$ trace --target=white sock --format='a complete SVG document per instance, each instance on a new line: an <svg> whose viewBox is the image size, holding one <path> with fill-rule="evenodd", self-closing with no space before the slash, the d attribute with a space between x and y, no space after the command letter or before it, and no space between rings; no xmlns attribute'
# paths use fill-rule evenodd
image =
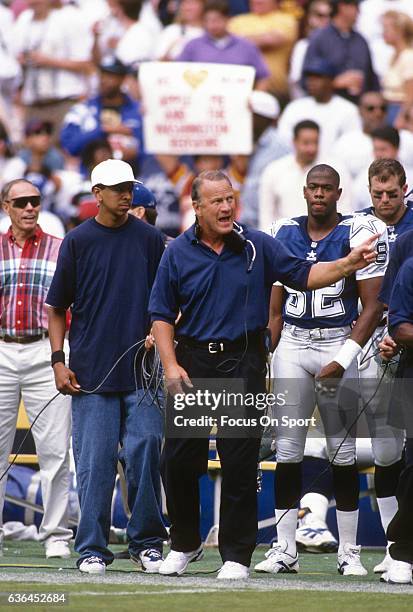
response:
<svg viewBox="0 0 413 612"><path fill-rule="evenodd" d="M338 529L339 539L339 553L342 552L344 545L348 543L356 546L357 540L357 534L359 510L351 511L343 511L337 510L336 512Z"/></svg>
<svg viewBox="0 0 413 612"><path fill-rule="evenodd" d="M286 552L292 556L296 556L296 533L298 514L298 509L283 510L281 509L275 509L275 515L277 523L277 530L278 542L285 540L288 546Z"/></svg>
<svg viewBox="0 0 413 612"><path fill-rule="evenodd" d="M304 508L308 507L315 516L325 522L326 520L329 502L329 500L323 495L318 493L310 492L303 496L300 502L300 507Z"/></svg>
<svg viewBox="0 0 413 612"><path fill-rule="evenodd" d="M392 520L398 509L398 504L397 500L395 496L391 496L383 498L377 498L377 502L379 509L381 521L385 534L386 534L388 526L391 520Z"/></svg>

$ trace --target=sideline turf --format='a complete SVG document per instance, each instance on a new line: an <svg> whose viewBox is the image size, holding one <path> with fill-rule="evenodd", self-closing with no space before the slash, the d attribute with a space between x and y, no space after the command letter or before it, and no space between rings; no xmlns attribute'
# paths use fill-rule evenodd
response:
<svg viewBox="0 0 413 612"><path fill-rule="evenodd" d="M55 559L45 560L42 546L36 543L7 541L5 545L4 556L0 558L0 592L63 592L69 595L69 606L5 606L2 599L2 610L24 609L49 610L59 608L72 611L93 609L114 612L118 610L185 612L247 611L252 612L270 610L296 612L398 611L413 610L413 587L382 585L372 573L365 577L342 577L337 574L334 555L301 555L300 560L301 570L299 574L278 576L252 573L252 580L242 584L218 582L212 572L220 566L218 550L207 549L205 560L189 565L190 572L177 579L142 574L128 561L118 561L108 568L105 578L82 576L75 568L75 557L68 560ZM363 562L369 570L384 557L382 551L365 550L362 554ZM266 548L260 548L255 553L253 562L261 561ZM113 550L121 550L123 546L113 546Z"/></svg>

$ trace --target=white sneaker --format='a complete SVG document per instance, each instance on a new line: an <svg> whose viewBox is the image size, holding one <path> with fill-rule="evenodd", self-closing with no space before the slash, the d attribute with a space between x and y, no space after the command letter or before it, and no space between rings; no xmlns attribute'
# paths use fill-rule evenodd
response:
<svg viewBox="0 0 413 612"><path fill-rule="evenodd" d="M353 545L348 543L343 546L343 551L338 553L337 568L339 573L346 576L348 575L361 576L367 575L368 572L361 563L360 556L361 546Z"/></svg>
<svg viewBox="0 0 413 612"><path fill-rule="evenodd" d="M395 560L390 557L390 561L388 569L386 572L384 572L380 579L381 582L386 582L392 584L412 584L412 565L406 562Z"/></svg>
<svg viewBox="0 0 413 612"><path fill-rule="evenodd" d="M269 573L297 573L299 569L298 555L292 556L286 552L288 545L285 540L281 540L280 542L274 543L271 549L265 554L266 560L263 561L254 566L254 570L258 572Z"/></svg>
<svg viewBox="0 0 413 612"><path fill-rule="evenodd" d="M65 559L70 558L71 554L68 542L63 540L46 540L45 545L45 554L46 558L61 558Z"/></svg>
<svg viewBox="0 0 413 612"><path fill-rule="evenodd" d="M296 541L298 550L315 553L327 553L336 552L338 548L338 542L329 530L325 521L315 516L311 511L307 511L299 521L296 533Z"/></svg>
<svg viewBox="0 0 413 612"><path fill-rule="evenodd" d="M87 558L80 564L78 568L81 572L90 574L101 575L105 575L106 566L103 560L96 556L92 556Z"/></svg>
<svg viewBox="0 0 413 612"><path fill-rule="evenodd" d="M247 580L249 577L249 568L239 563L230 561L226 561L221 568L218 573L217 578L219 580Z"/></svg>
<svg viewBox="0 0 413 612"><path fill-rule="evenodd" d="M393 561L388 551L388 547L387 547L385 556L383 560L378 564L374 567L373 572L376 574L381 574L388 571L390 567L392 561Z"/></svg>
<svg viewBox="0 0 413 612"><path fill-rule="evenodd" d="M182 552L171 550L165 559L161 564L159 568L159 574L174 576L179 576L185 571L189 563L200 560L203 556L203 549L201 545L198 549L190 552Z"/></svg>
<svg viewBox="0 0 413 612"><path fill-rule="evenodd" d="M153 549L145 549L139 553L138 558L134 555L130 553L130 558L134 563L139 565L146 573L158 573L160 567L164 560L160 551L152 548Z"/></svg>

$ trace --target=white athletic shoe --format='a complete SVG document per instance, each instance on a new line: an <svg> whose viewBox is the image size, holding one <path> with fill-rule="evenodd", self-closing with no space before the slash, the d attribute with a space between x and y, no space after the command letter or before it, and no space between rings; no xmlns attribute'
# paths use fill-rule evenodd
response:
<svg viewBox="0 0 413 612"><path fill-rule="evenodd" d="M381 574L388 571L390 567L392 561L393 561L388 551L388 547L387 547L385 556L383 560L378 564L374 567L373 572L376 574Z"/></svg>
<svg viewBox="0 0 413 612"><path fill-rule="evenodd" d="M65 559L70 558L71 554L68 542L63 540L46 540L45 545L45 554L46 558L61 558Z"/></svg>
<svg viewBox="0 0 413 612"><path fill-rule="evenodd" d="M159 568L159 574L173 576L179 576L185 571L189 563L200 560L203 556L203 549L201 545L198 549L190 552L182 552L171 550L170 552L162 563Z"/></svg>
<svg viewBox="0 0 413 612"><path fill-rule="evenodd" d="M266 559L254 566L255 572L270 573L297 573L299 569L298 555L292 556L286 552L288 545L285 540L281 540L280 542L274 543L272 547L265 555Z"/></svg>
<svg viewBox="0 0 413 612"><path fill-rule="evenodd" d="M361 563L360 556L361 546L353 545L348 543L344 545L342 552L338 554L337 567L339 573L345 576L349 575L360 576L368 575L368 572Z"/></svg>
<svg viewBox="0 0 413 612"><path fill-rule="evenodd" d="M218 573L217 578L219 580L247 580L249 577L249 571L247 567L239 563L230 561L226 561L221 568Z"/></svg>
<svg viewBox="0 0 413 612"><path fill-rule="evenodd" d="M81 572L90 574L101 575L105 575L106 566L103 560L96 556L92 556L83 560L83 561L78 568Z"/></svg>
<svg viewBox="0 0 413 612"><path fill-rule="evenodd" d="M157 549L146 549L140 552L138 556L133 555L135 554L130 554L130 558L132 562L138 565L147 573L158 573L161 565L163 561L162 553Z"/></svg>
<svg viewBox="0 0 413 612"><path fill-rule="evenodd" d="M412 584L412 565L406 562L395 560L390 557L390 561L388 569L386 572L384 572L380 579L381 582L386 582L392 584Z"/></svg>
<svg viewBox="0 0 413 612"><path fill-rule="evenodd" d="M315 553L329 553L338 551L338 542L329 530L325 521L315 516L311 511L307 511L298 522L298 527L296 531L296 541L298 550Z"/></svg>

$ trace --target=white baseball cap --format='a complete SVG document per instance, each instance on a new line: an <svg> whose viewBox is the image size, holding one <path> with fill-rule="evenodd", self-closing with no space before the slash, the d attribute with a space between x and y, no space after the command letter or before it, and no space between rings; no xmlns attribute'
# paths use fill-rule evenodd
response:
<svg viewBox="0 0 413 612"><path fill-rule="evenodd" d="M280 106L278 100L272 95L266 92L254 90L250 95L249 98L250 107L255 114L271 119L275 119L279 116L280 112Z"/></svg>
<svg viewBox="0 0 413 612"><path fill-rule="evenodd" d="M99 184L106 186L110 186L127 182L136 182L132 168L129 164L121 160L109 159L98 164L91 172L91 182L93 187Z"/></svg>

